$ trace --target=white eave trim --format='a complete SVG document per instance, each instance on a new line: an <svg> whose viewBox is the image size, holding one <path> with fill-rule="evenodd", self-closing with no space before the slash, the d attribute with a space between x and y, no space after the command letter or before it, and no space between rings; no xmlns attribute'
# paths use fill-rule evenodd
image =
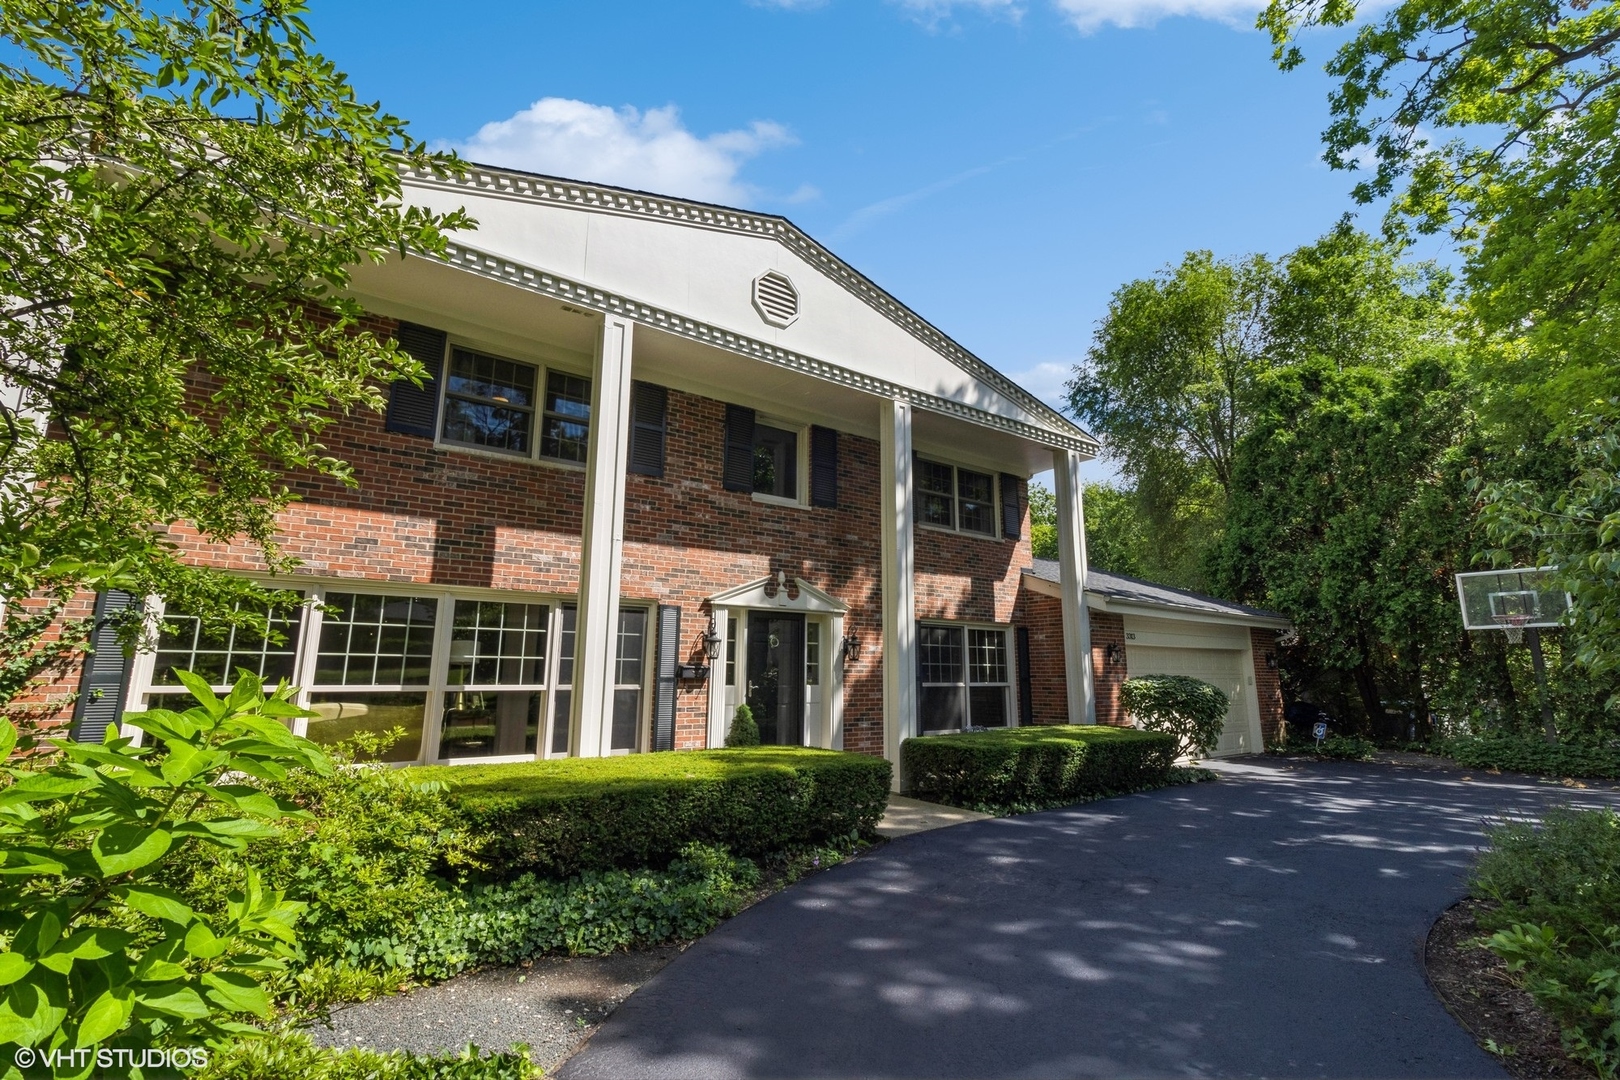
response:
<svg viewBox="0 0 1620 1080"><path fill-rule="evenodd" d="M1229 613L1200 611L1174 605L1125 600L1088 590L1085 594L1086 607L1090 610L1223 625L1240 625L1266 629L1286 630L1292 626L1288 619L1235 612ZM1025 570L1023 574L1023 585L1036 593L1056 598L1061 598L1061 586Z"/></svg>
<svg viewBox="0 0 1620 1080"><path fill-rule="evenodd" d="M426 170L401 169L402 182L425 187L475 190L484 195L634 217L648 217L684 226L773 238L925 345L1033 414L1076 432L1085 433L1043 401L964 348L785 218L600 185L534 175L484 166L471 166L464 177L442 176ZM1099 445L1087 435L1072 448L1089 445L1094 456Z"/></svg>
<svg viewBox="0 0 1620 1080"><path fill-rule="evenodd" d="M837 365L581 283L461 244L449 244L444 258L413 251L414 256L442 263L484 278L560 300L576 306L628 319L664 332L880 397L906 402L918 408L1011 434L1038 445L1071 450L1093 458L1101 447L1078 429L1066 424L1073 435L1020 421Z"/></svg>

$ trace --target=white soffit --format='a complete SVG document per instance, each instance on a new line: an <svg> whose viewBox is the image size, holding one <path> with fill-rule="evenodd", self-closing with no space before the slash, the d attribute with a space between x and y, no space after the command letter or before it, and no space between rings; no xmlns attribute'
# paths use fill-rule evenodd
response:
<svg viewBox="0 0 1620 1080"><path fill-rule="evenodd" d="M927 409L931 400L954 403L948 414L998 417L1043 443L1095 455L1099 445L1091 436L929 324L783 218L505 170L475 167L461 180L406 173L407 199L443 212L464 206L481 228L456 239L465 243L451 263L465 267L468 255L491 257L568 279L572 301L597 290L619 301L611 307L637 306L661 312L660 327L672 319L710 328L710 336L736 334L879 383L906 387L921 396L900 395ZM759 304L757 282L769 276L791 281L796 309L792 318L767 318Z"/></svg>

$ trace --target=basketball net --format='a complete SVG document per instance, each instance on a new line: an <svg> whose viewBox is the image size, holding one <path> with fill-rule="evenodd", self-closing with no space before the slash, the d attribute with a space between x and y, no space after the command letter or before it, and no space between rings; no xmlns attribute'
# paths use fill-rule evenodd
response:
<svg viewBox="0 0 1620 1080"><path fill-rule="evenodd" d="M1525 626L1530 620L1530 616L1526 614L1494 615L1494 619L1504 630L1508 644L1517 644L1522 642Z"/></svg>

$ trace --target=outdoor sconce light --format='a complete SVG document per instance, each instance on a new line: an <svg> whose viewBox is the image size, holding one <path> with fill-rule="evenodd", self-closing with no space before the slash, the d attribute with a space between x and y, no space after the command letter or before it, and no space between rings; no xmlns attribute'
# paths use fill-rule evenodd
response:
<svg viewBox="0 0 1620 1080"><path fill-rule="evenodd" d="M1106 646L1105 653L1105 663L1109 665L1116 665L1122 661L1122 650L1120 645L1116 642L1111 642Z"/></svg>
<svg viewBox="0 0 1620 1080"><path fill-rule="evenodd" d="M845 666L859 657L861 650L861 644L859 638L853 634L846 634L840 644L839 656L841 663Z"/></svg>
<svg viewBox="0 0 1620 1080"><path fill-rule="evenodd" d="M1278 668L1278 660L1275 652L1267 651L1265 654L1265 662L1268 669L1275 670Z"/></svg>
<svg viewBox="0 0 1620 1080"><path fill-rule="evenodd" d="M712 661L718 657L722 640L716 629L714 617L711 615L709 626L701 638L704 652L708 659Z"/></svg>

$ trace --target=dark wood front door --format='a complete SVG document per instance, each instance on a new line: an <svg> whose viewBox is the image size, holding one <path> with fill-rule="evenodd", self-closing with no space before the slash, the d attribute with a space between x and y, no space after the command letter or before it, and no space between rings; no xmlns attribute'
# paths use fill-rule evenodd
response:
<svg viewBox="0 0 1620 1080"><path fill-rule="evenodd" d="M758 726L762 745L803 745L804 664L804 615L793 614L754 613L749 616L747 651L747 702Z"/></svg>

